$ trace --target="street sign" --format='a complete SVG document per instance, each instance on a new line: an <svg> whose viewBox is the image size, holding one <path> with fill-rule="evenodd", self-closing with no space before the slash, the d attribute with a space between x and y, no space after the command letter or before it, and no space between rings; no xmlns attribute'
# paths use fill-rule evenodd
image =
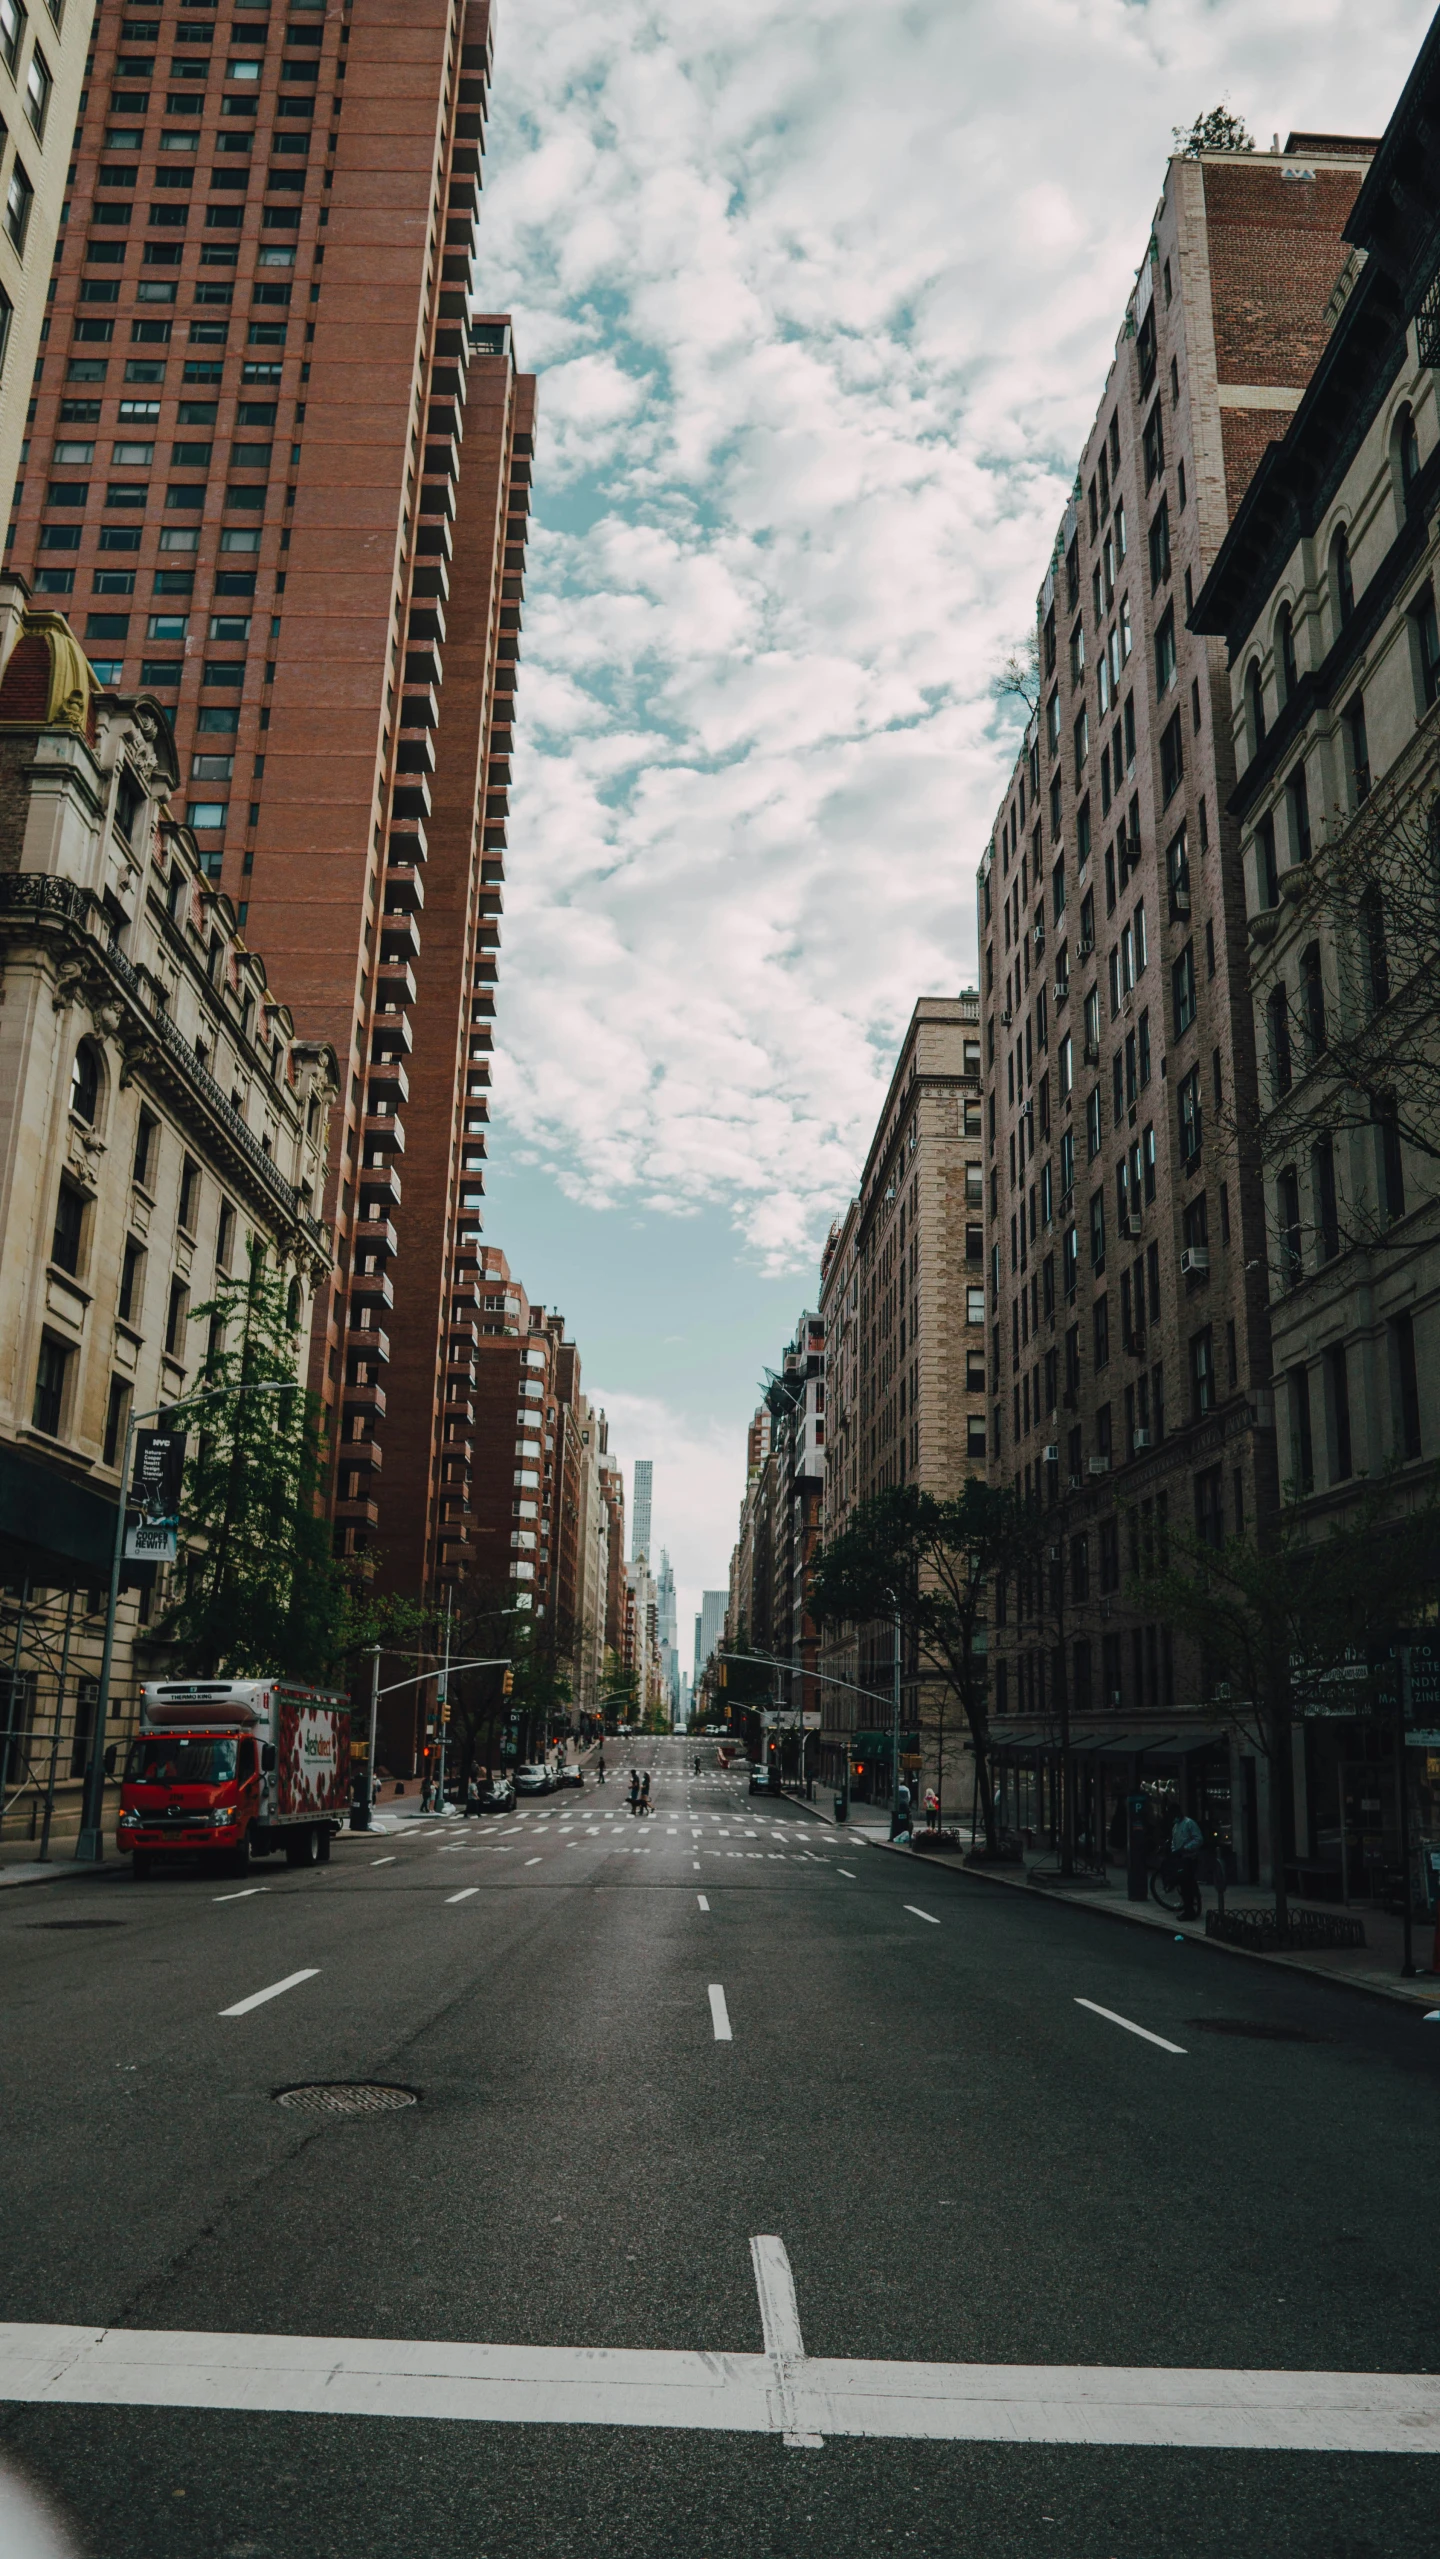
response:
<svg viewBox="0 0 1440 2559"><path fill-rule="evenodd" d="M763 1727L790 1730L798 1729L813 1730L821 1728L822 1716L820 1710L767 1709L761 1711L760 1720Z"/></svg>
<svg viewBox="0 0 1440 2559"><path fill-rule="evenodd" d="M174 1561L177 1557L179 1508L187 1439L184 1433L145 1430L136 1435L134 1476L128 1499L139 1509L139 1518L126 1526L125 1553L127 1560L155 1562Z"/></svg>

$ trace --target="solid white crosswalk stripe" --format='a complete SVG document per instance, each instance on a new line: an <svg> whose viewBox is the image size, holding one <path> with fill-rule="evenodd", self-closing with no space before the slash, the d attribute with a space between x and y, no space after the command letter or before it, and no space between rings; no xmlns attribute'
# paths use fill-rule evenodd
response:
<svg viewBox="0 0 1440 2559"><path fill-rule="evenodd" d="M1430 2374L952 2364L784 2356L784 2389L776 2388L777 2355L491 2345L357 2338L297 2338L11 2323L0 2326L0 2399L11 2403L168 2408L509 2423L633 2426L754 2434L1357 2454L1440 2453L1440 2379Z"/></svg>

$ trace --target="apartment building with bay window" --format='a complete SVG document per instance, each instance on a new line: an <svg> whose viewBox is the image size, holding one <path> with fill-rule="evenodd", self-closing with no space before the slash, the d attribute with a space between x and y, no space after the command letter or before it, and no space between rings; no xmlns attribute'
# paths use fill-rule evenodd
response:
<svg viewBox="0 0 1440 2559"><path fill-rule="evenodd" d="M1259 1080L1254 1146L1265 1188L1272 1370L1284 1494L1320 1532L1390 1469L1415 1498L1429 1488L1440 1443L1440 1042L1435 1005L1440 955L1440 630L1437 626L1440 314L1440 32L1432 28L1345 228L1351 254L1337 290L1334 329L1285 439L1264 455L1195 609L1196 628L1224 636L1229 664L1234 816L1240 828Z"/></svg>
<svg viewBox="0 0 1440 2559"><path fill-rule="evenodd" d="M337 1545L375 1553L391 1584L442 1595L474 1562L463 1515L475 1440L472 1349L534 416L532 380L516 373L508 322L470 315L492 50L485 0L296 0L228 13L162 4L101 12L82 111L45 359L9 558L64 607L103 681L146 686L169 713L200 861L284 980L299 1022L343 1061L326 1196L338 1244L335 1277L315 1331L312 1377L328 1411Z"/></svg>
<svg viewBox="0 0 1440 2559"><path fill-rule="evenodd" d="M1267 444L1284 433L1326 344L1348 219L1374 144L1292 133L1283 152L1212 152L1172 159L1037 607L1041 694L979 869L984 1014L990 1471L1055 1520L1045 1567L997 1592L992 1695L1002 1759L1042 1760L1057 1712L1124 1715L1133 1746L1095 1743L1085 1821L1098 1837L1110 1817L1102 1778L1124 1791L1141 1748L1170 1743L1150 1765L1212 1789L1211 1816L1230 1827L1232 1776L1225 1737L1201 1732L1199 1665L1126 1606L1125 1581L1176 1527L1211 1541L1252 1526L1278 1492L1261 1187L1239 1135L1253 1120L1257 1087L1228 684L1222 648L1188 628L1191 609ZM1233 1808L1239 1855L1258 1834L1254 1802Z"/></svg>

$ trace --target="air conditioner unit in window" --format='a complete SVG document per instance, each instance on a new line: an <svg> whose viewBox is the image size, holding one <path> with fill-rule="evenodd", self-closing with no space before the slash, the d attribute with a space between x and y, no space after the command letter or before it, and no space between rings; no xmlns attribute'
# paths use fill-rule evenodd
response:
<svg viewBox="0 0 1440 2559"><path fill-rule="evenodd" d="M1152 1434L1148 1427L1134 1429L1132 1436L1132 1449L1137 1452L1149 1448L1152 1444Z"/></svg>
<svg viewBox="0 0 1440 2559"><path fill-rule="evenodd" d="M1209 1247L1196 1245L1183 1249L1181 1259L1181 1271L1184 1278L1208 1276L1210 1266Z"/></svg>
<svg viewBox="0 0 1440 2559"><path fill-rule="evenodd" d="M1170 893L1171 914L1177 918L1188 917L1191 912L1191 898L1188 886L1172 885Z"/></svg>
<svg viewBox="0 0 1440 2559"><path fill-rule="evenodd" d="M1068 999L1069 985L1068 977L1063 978L1057 977L1054 982L1054 998L1057 1004L1065 1003Z"/></svg>
<svg viewBox="0 0 1440 2559"><path fill-rule="evenodd" d="M1142 1234L1143 1223L1141 1213L1132 1212L1121 1221L1122 1232L1132 1240L1137 1238Z"/></svg>
<svg viewBox="0 0 1440 2559"><path fill-rule="evenodd" d="M1079 955L1083 958L1093 955L1095 947L1093 937L1082 937L1078 944Z"/></svg>
<svg viewBox="0 0 1440 2559"><path fill-rule="evenodd" d="M1091 1040L1087 1039L1084 1044L1083 1054L1084 1060L1087 1064L1098 1065L1100 1054L1098 1044Z"/></svg>
<svg viewBox="0 0 1440 2559"><path fill-rule="evenodd" d="M1091 1476L1104 1476L1110 1471L1110 1460L1108 1456L1093 1455L1088 1462L1088 1470Z"/></svg>
<svg viewBox="0 0 1440 2559"><path fill-rule="evenodd" d="M1068 1490L1072 1493L1078 1493L1082 1486L1082 1477L1077 1474L1071 1474L1068 1479Z"/></svg>
<svg viewBox="0 0 1440 2559"><path fill-rule="evenodd" d="M1011 1026L1013 1019L1012 1009L1007 1005L1002 1011L1000 1016L1002 1027L1007 1028Z"/></svg>
<svg viewBox="0 0 1440 2559"><path fill-rule="evenodd" d="M1059 1464L1059 1449L1058 1444L1052 1443L1045 1446L1043 1453L1043 1459L1046 1464Z"/></svg>

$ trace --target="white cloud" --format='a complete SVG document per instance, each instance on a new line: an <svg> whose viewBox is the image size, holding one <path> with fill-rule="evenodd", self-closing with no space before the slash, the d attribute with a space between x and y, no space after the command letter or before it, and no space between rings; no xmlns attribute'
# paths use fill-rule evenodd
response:
<svg viewBox="0 0 1440 2559"><path fill-rule="evenodd" d="M1030 610L1162 178L1171 129L1226 93L1263 141L1292 125L1380 131L1427 21L1407 0L1212 0L916 0L906 8L846 0L613 0L603 12L532 0L501 23L481 269L486 308L514 308L520 356L541 366L534 542L526 614L497 1100L572 1196L686 1208L724 1202L762 1263L805 1271L855 1175L911 1002L974 976L973 869L1011 753L987 680Z"/></svg>

